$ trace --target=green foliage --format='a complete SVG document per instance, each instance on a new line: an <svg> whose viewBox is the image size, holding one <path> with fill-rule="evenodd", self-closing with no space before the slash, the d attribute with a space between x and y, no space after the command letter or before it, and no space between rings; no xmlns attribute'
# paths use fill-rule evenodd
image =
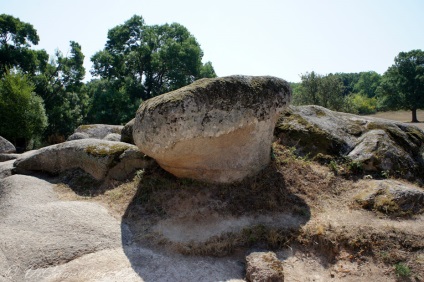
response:
<svg viewBox="0 0 424 282"><path fill-rule="evenodd" d="M127 89L125 85L118 88L110 81L102 79L103 80L93 80L86 85L86 90L90 98L89 110L87 116L87 122L92 123L119 124L123 124L132 119L141 101L139 100L132 101L128 94Z"/></svg>
<svg viewBox="0 0 424 282"><path fill-rule="evenodd" d="M293 103L299 105L311 104L318 105L334 110L338 111L342 110L344 98L343 97L344 86L340 78L336 75L330 74L326 76L319 75L312 71L311 73L306 73L301 76L302 81L300 85L295 88L293 92L294 92Z"/></svg>
<svg viewBox="0 0 424 282"><path fill-rule="evenodd" d="M14 74L6 74L0 81L0 135L10 140L23 139L28 142L30 140L39 137L43 132L47 125L47 120L42 99L33 93L34 87L27 76L18 73Z"/></svg>
<svg viewBox="0 0 424 282"><path fill-rule="evenodd" d="M362 72L357 83L355 83L353 90L354 93L359 93L369 98L372 98L376 96L377 88L379 87L381 80L381 75L373 71L368 71L370 72Z"/></svg>
<svg viewBox="0 0 424 282"><path fill-rule="evenodd" d="M377 90L379 98L379 106L383 109L393 109L391 110L406 109L411 110L412 114L412 122L418 122L415 110L424 108L424 51L420 50L413 50L408 52L401 52L396 56L394 64L386 71L382 78L381 84Z"/></svg>
<svg viewBox="0 0 424 282"><path fill-rule="evenodd" d="M409 277L411 275L411 271L409 267L406 265L402 263L398 263L396 264L395 265L395 270L396 276L401 277Z"/></svg>
<svg viewBox="0 0 424 282"><path fill-rule="evenodd" d="M91 59L94 65L92 74L114 82L115 92L125 86L126 93L133 101L140 98L144 100L169 91L177 89L188 84L201 77L212 77L216 76L211 63L202 64L203 52L193 35L183 26L177 23L151 26L146 25L141 16L134 16L124 23L113 28L108 32L108 40L104 49L96 53Z"/></svg>
<svg viewBox="0 0 424 282"><path fill-rule="evenodd" d="M33 73L36 71L39 60L45 59L46 55L45 51L38 51L30 50L29 48L31 44L38 45L39 38L36 31L31 24L22 22L19 19L9 15L1 14L0 17L0 77L6 75L8 71L8 69L17 68L25 73Z"/></svg>
<svg viewBox="0 0 424 282"><path fill-rule="evenodd" d="M365 115L369 114L373 114L376 112L377 106L377 99L373 97L374 98L370 98L365 95L361 93L353 93L346 97L345 102L345 110L346 110L351 113Z"/></svg>
<svg viewBox="0 0 424 282"><path fill-rule="evenodd" d="M55 58L50 61L38 75L33 77L36 87L35 91L44 99L47 115L49 119L49 125L46 131L46 136L62 136L55 142L62 140L73 132L76 127L82 123L88 111L89 98L82 81L85 74L85 69L83 65L84 56L78 43L70 40L70 47L69 56L65 57L60 51L56 52Z"/></svg>

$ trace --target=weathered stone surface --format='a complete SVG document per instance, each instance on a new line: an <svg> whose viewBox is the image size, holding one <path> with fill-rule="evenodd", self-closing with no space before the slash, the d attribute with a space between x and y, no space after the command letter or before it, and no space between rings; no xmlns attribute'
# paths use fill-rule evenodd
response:
<svg viewBox="0 0 424 282"><path fill-rule="evenodd" d="M133 119L127 123L124 127L121 132L121 142L127 142L125 143L136 144L134 143L133 134L133 130L135 119Z"/></svg>
<svg viewBox="0 0 424 282"><path fill-rule="evenodd" d="M11 175L12 175L12 172L14 160L8 160L10 161L1 162L0 165L0 179L2 179Z"/></svg>
<svg viewBox="0 0 424 282"><path fill-rule="evenodd" d="M1 153L0 156L0 162L3 162L11 160L16 159L20 156L20 154L10 153Z"/></svg>
<svg viewBox="0 0 424 282"><path fill-rule="evenodd" d="M77 128L74 133L68 137L67 141L90 138L99 139L104 139L107 135L112 133L116 134L120 134L122 129L123 129L123 126L119 125L96 124L95 124L91 124L87 125L82 125Z"/></svg>
<svg viewBox="0 0 424 282"><path fill-rule="evenodd" d="M114 141L119 142L121 139L121 135L116 133L111 133L107 135L103 138L103 140Z"/></svg>
<svg viewBox="0 0 424 282"><path fill-rule="evenodd" d="M280 282L284 281L283 265L281 261L279 261L274 252L254 252L246 257L246 280L250 282Z"/></svg>
<svg viewBox="0 0 424 282"><path fill-rule="evenodd" d="M16 149L14 145L10 142L4 138L0 136L0 153L15 153L16 151Z"/></svg>
<svg viewBox="0 0 424 282"><path fill-rule="evenodd" d="M46 147L39 150L27 153L17 159L14 164L15 168L14 173L27 173L30 171L42 171L54 174L60 173L70 169L80 168L91 175L97 180L103 181L107 178L123 180L136 170L144 168L151 162L140 152L136 146L125 143L94 139L84 139L66 142Z"/></svg>
<svg viewBox="0 0 424 282"><path fill-rule="evenodd" d="M363 191L356 196L355 200L364 208L372 210L377 210L384 213L394 215L410 215L424 213L424 190L417 187L400 182L391 180L372 180L374 181L369 181Z"/></svg>
<svg viewBox="0 0 424 282"><path fill-rule="evenodd" d="M166 170L177 176L213 182L231 182L240 180L261 170L268 164L275 123L281 110L289 104L291 91L287 82L279 78L269 77L232 76L221 78L199 80L190 85L169 93L149 99L142 104L137 112L134 124L133 135L135 143L141 151L155 159Z"/></svg>
<svg viewBox="0 0 424 282"><path fill-rule="evenodd" d="M344 113L335 112L319 106L290 106L281 115L276 125L275 134L282 144L289 146L295 146L298 154L312 157L321 154L335 156L347 156L353 161L361 162L365 170L372 171L387 171L408 177L417 176L424 170L424 132L417 127L405 123Z"/></svg>
<svg viewBox="0 0 424 282"><path fill-rule="evenodd" d="M119 221L112 217L104 207L99 204L79 201L62 201L58 199L53 189L54 185L34 177L21 175L14 175L0 180L0 240L1 244L0 253L0 276L11 281L46 281L43 272L34 272L35 270L46 267L53 267L68 262L84 255L107 249L119 248L122 244L120 225ZM57 281L62 281L61 277L56 277ZM33 271L29 277L24 276ZM91 271L87 267L86 271Z"/></svg>

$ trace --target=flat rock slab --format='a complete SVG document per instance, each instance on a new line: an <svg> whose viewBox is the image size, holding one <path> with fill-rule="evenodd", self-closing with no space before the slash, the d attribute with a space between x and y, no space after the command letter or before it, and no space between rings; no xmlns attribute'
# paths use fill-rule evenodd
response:
<svg viewBox="0 0 424 282"><path fill-rule="evenodd" d="M136 170L144 168L150 163L136 146L127 143L93 139L84 139L78 140L70 141L50 146L31 152L24 154L15 161L14 166L15 166L14 173L18 173L27 174L32 171L41 171L53 174L58 174L67 170L79 168L88 173L97 180L102 181L108 178L123 180Z"/></svg>
<svg viewBox="0 0 424 282"><path fill-rule="evenodd" d="M290 103L291 91L288 83L282 79L271 77L232 76L212 79L202 79L178 90L155 97L144 102L137 112L133 129L134 142L142 152L156 160L160 166L178 177L225 183L238 181L263 169L270 160L270 152L274 129L279 113Z"/></svg>
<svg viewBox="0 0 424 282"><path fill-rule="evenodd" d="M42 279L26 279L25 274L32 269L60 265L83 255L106 249L119 247L122 243L121 236L120 223L110 215L106 209L99 204L86 202L72 201L60 201L53 190L53 185L48 182L31 176L19 175L14 175L0 180L0 240L1 244L0 253L0 272L4 278L13 281L42 281Z"/></svg>

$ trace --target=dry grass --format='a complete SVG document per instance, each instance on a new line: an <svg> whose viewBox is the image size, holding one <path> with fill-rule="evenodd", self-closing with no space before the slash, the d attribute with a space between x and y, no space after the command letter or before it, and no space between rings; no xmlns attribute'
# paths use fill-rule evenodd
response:
<svg viewBox="0 0 424 282"><path fill-rule="evenodd" d="M412 115L411 111L390 111L386 112L379 112L373 115L369 115L370 117L374 117L387 119L392 120L408 123L412 120ZM418 127L423 130L424 130L424 110L417 110L417 119L421 122L417 123L410 123Z"/></svg>

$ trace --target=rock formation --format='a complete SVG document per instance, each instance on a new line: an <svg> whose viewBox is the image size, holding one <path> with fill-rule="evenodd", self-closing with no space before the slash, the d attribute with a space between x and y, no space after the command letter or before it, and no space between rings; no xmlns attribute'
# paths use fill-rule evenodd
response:
<svg viewBox="0 0 424 282"><path fill-rule="evenodd" d="M82 125L77 128L73 134L68 137L67 141L71 141L74 140L91 138L98 139L103 139L112 141L120 141L115 139L118 137L113 137L113 140L110 139L110 135L108 139L104 139L110 134L121 134L121 129L122 131L123 126L119 125L96 124L90 124L88 125Z"/></svg>
<svg viewBox="0 0 424 282"><path fill-rule="evenodd" d="M275 135L279 138L281 143L287 146L295 146L298 154L313 157L319 154L340 157L347 157L352 161L359 162L365 171L385 171L399 174L407 178L421 174L424 169L424 132L415 126L405 123L376 118L359 116L351 114L335 112L319 106L301 106L297 107L291 106L282 113L276 126Z"/></svg>
<svg viewBox="0 0 424 282"><path fill-rule="evenodd" d="M121 132L121 142L125 142L127 143L134 144L133 133L133 128L135 119L133 119L127 123L123 128Z"/></svg>
<svg viewBox="0 0 424 282"><path fill-rule="evenodd" d="M139 150L136 146L121 142L117 142L93 139L84 139L65 142L60 144L50 146L31 152L26 153L17 159L14 164L16 173L27 173L33 171L42 171L54 174L60 173L70 169L81 169L88 173L97 180L102 181L108 178L122 180L126 178L135 170L144 168L149 162Z"/></svg>
<svg viewBox="0 0 424 282"><path fill-rule="evenodd" d="M10 142L4 138L0 136L0 154L3 153L15 153L16 151L16 149L14 145Z"/></svg>
<svg viewBox="0 0 424 282"><path fill-rule="evenodd" d="M289 104L291 92L288 82L274 77L262 77L232 76L230 77L198 80L192 84L172 92L147 100L142 104L137 112L134 124L133 135L135 143L143 153L153 158L166 170L179 177L197 179L205 181L226 183L240 180L247 176L257 173L267 165L270 159L270 152L275 124L280 112Z"/></svg>

